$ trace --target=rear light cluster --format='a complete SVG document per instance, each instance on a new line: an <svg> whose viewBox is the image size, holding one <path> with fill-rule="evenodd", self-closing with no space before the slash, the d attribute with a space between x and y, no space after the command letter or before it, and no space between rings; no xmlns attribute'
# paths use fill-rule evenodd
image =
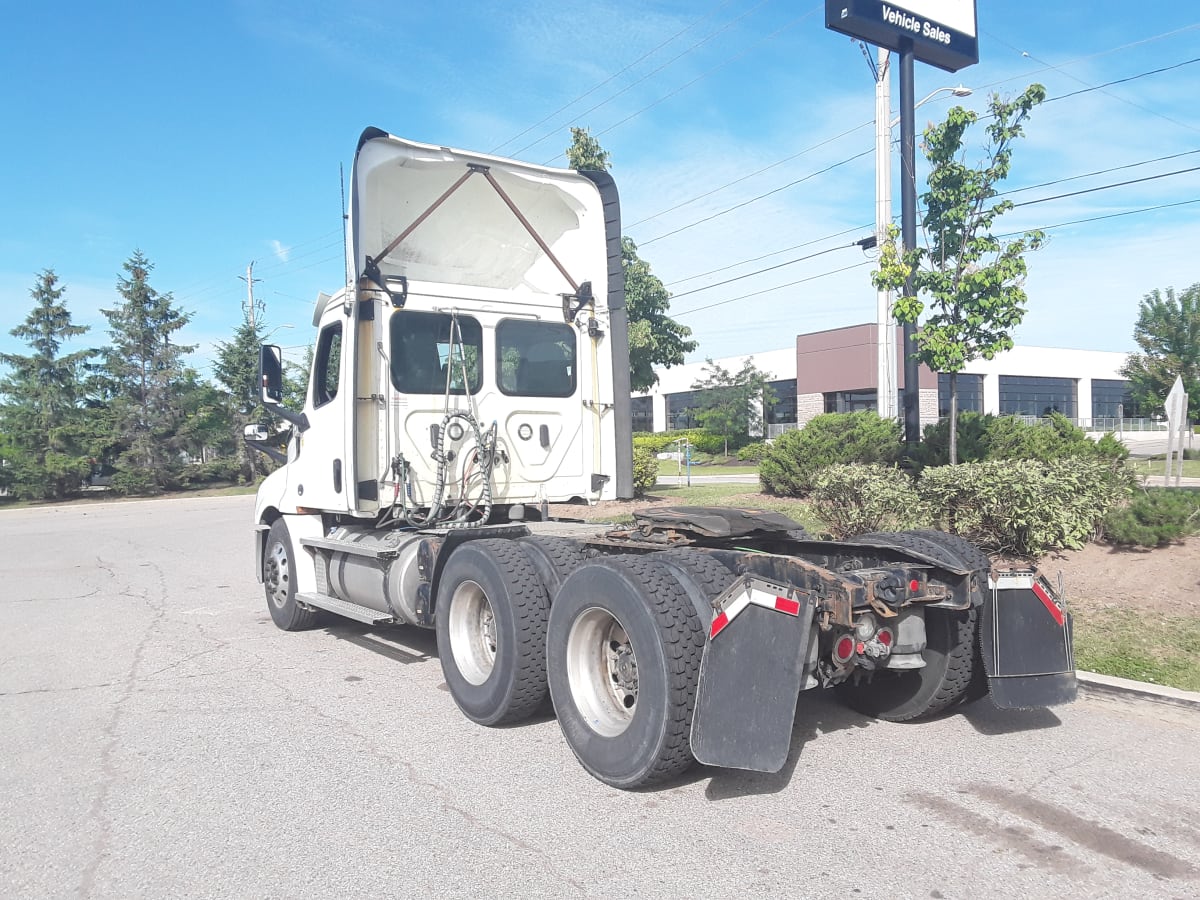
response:
<svg viewBox="0 0 1200 900"><path fill-rule="evenodd" d="M894 633L890 627L880 626L873 615L865 613L856 621L853 633L840 635L835 641L832 650L833 660L838 667L845 667L857 659L873 660L886 658L890 653L895 640Z"/></svg>

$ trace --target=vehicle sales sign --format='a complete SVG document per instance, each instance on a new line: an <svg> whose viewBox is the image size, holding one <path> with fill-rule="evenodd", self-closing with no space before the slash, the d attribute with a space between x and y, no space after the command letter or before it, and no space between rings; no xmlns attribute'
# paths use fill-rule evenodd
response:
<svg viewBox="0 0 1200 900"><path fill-rule="evenodd" d="M975 0L898 0L884 3L879 0L826 0L826 28L899 52L910 41L916 59L952 72L978 62L978 47Z"/></svg>

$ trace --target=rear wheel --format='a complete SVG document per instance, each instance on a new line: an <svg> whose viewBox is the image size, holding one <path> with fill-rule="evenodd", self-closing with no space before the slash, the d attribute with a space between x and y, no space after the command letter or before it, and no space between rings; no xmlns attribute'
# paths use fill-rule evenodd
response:
<svg viewBox="0 0 1200 900"><path fill-rule="evenodd" d="M565 580L551 609L547 641L547 669L551 694L564 738L584 767L599 780L618 788L633 788L662 782L684 772L693 762L689 739L699 667L706 636L688 596L672 571L653 557L629 555L597 559L584 564Z"/></svg>
<svg viewBox="0 0 1200 900"><path fill-rule="evenodd" d="M534 713L546 698L545 641L548 602L545 588L527 556L514 541L486 539L470 541L452 550L438 584L435 623L440 660L450 694L465 715L479 724L496 725L517 722Z"/></svg>
<svg viewBox="0 0 1200 900"><path fill-rule="evenodd" d="M980 681L976 674L978 659L976 632L976 608L964 610L926 608L924 612L926 643L924 668L909 670L879 670L868 680L838 685L839 696L850 707L870 716L891 721L907 721L930 717L978 694ZM895 546L919 552L955 567L985 568L989 565L986 555L962 538L930 530L873 534L862 535L858 540L880 539Z"/></svg>
<svg viewBox="0 0 1200 900"><path fill-rule="evenodd" d="M303 607L296 601L296 563L289 531L284 518L279 518L270 526L263 561L263 579L268 609L276 626L285 631L296 631L310 629L319 624L317 611Z"/></svg>

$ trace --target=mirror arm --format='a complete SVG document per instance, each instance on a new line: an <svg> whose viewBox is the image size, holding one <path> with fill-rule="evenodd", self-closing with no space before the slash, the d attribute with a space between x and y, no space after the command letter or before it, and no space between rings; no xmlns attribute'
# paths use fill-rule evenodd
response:
<svg viewBox="0 0 1200 900"><path fill-rule="evenodd" d="M278 404L274 404L268 407L270 411L284 420L296 426L300 432L306 431L310 426L306 413L296 413Z"/></svg>

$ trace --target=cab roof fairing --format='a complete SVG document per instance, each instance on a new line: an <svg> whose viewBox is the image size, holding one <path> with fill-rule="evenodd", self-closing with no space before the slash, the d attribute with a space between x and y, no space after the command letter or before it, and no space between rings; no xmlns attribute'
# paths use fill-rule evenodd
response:
<svg viewBox="0 0 1200 900"><path fill-rule="evenodd" d="M449 148L416 143L370 129L361 138L351 175L350 246L356 283L364 273L367 257L375 258L474 166L485 166L576 282L592 281L594 296L605 297L607 273L604 209L600 193L593 181L571 170L554 169ZM482 173L468 178L378 264L382 274L433 283L524 291L553 296L572 292L572 287Z"/></svg>

